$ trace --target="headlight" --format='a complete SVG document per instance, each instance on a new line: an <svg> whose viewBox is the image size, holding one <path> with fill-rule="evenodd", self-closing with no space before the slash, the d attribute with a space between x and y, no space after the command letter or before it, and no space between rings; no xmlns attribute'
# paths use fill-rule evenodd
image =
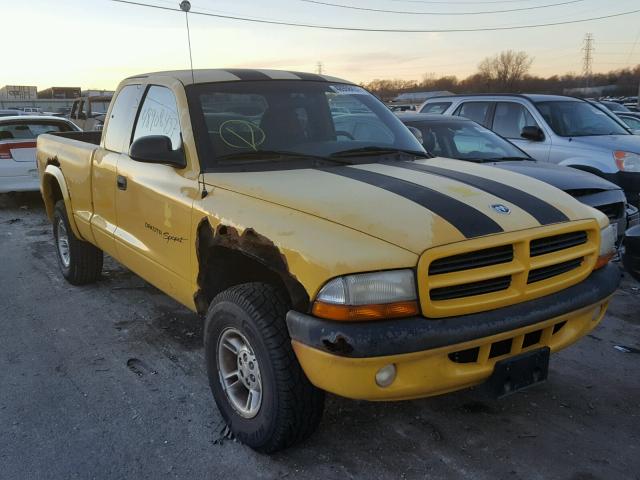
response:
<svg viewBox="0 0 640 480"><path fill-rule="evenodd" d="M596 264L595 269L601 268L608 264L611 259L614 255L617 238L617 229L613 225L609 225L601 230L600 235L601 238L600 245L599 257Z"/></svg>
<svg viewBox="0 0 640 480"><path fill-rule="evenodd" d="M329 319L347 321L370 320L401 317L415 315L419 313L413 270L390 271L349 275L333 279L323 286L318 294L312 310L314 315Z"/></svg>
<svg viewBox="0 0 640 480"><path fill-rule="evenodd" d="M630 152L620 151L614 151L613 154L617 167L620 171L631 172L640 172L640 154Z"/></svg>

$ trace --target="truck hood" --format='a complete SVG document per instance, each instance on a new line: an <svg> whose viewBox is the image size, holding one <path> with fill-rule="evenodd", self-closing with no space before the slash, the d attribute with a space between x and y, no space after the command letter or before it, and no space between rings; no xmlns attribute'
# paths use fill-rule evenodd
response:
<svg viewBox="0 0 640 480"><path fill-rule="evenodd" d="M302 212L361 232L418 254L429 248L477 237L538 227L542 225L594 217L594 212L563 192L545 183L507 170L450 159L436 158L427 160L318 168L253 172L221 173L204 173L204 182L213 187L227 190Z"/></svg>
<svg viewBox="0 0 640 480"><path fill-rule="evenodd" d="M586 190L588 191L601 190L616 190L620 188L615 184L593 174L572 168L553 164L534 161L521 161L504 161L485 164L508 170L538 179L564 191Z"/></svg>
<svg viewBox="0 0 640 480"><path fill-rule="evenodd" d="M599 135L597 136L585 136L569 137L571 142L577 147L591 149L595 148L613 151L619 150L636 153L640 153L640 136L634 135Z"/></svg>

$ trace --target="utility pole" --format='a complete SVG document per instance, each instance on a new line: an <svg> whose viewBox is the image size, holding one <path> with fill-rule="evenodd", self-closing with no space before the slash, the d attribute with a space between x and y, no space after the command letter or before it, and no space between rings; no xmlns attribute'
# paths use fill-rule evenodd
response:
<svg viewBox="0 0 640 480"><path fill-rule="evenodd" d="M592 33L587 33L584 38L583 49L582 47L583 57L583 67L582 74L585 80L585 87L591 87L592 67L593 62L594 42L594 38Z"/></svg>
<svg viewBox="0 0 640 480"><path fill-rule="evenodd" d="M322 62L318 62L317 65L317 73L320 75L324 74L323 73L323 64Z"/></svg>

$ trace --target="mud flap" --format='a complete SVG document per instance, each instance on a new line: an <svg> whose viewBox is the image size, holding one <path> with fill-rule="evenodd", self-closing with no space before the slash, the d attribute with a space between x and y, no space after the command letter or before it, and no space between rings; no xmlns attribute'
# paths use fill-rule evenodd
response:
<svg viewBox="0 0 640 480"><path fill-rule="evenodd" d="M494 371L490 378L485 382L485 387L490 395L495 398L500 398L505 396L530 387L546 380L548 375L548 370L550 351L548 347L537 349L503 360L499 361L495 364Z"/></svg>

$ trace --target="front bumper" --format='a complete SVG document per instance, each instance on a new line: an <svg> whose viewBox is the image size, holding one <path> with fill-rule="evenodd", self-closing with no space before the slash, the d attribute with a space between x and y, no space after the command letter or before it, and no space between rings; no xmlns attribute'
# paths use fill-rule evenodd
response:
<svg viewBox="0 0 640 480"><path fill-rule="evenodd" d="M303 369L312 383L321 389L350 398L372 400L394 400L416 398L440 394L479 384L491 375L495 362L531 349L548 346L553 353L573 343L593 329L603 317L610 298L620 282L620 270L615 266L611 265L593 273L581 283L551 295L526 302L486 312L435 320L422 317L365 323L346 323L329 321L292 311L287 314L287 323L295 352ZM397 371L396 379L389 387L383 388L374 383L378 369L390 364L395 364Z"/></svg>

